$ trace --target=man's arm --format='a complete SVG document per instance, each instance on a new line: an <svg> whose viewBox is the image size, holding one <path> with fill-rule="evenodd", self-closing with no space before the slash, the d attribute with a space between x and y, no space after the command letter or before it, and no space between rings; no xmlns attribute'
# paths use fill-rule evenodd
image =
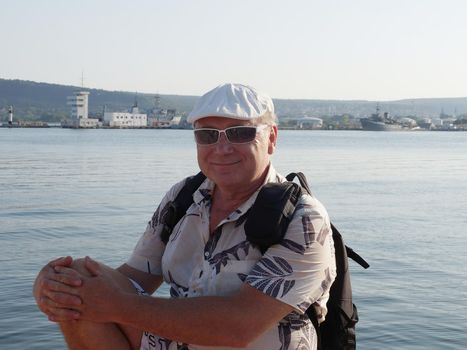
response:
<svg viewBox="0 0 467 350"><path fill-rule="evenodd" d="M130 326L139 329L143 329L163 337L180 342L199 345L244 347L293 310L291 306L261 292L246 284L235 295L222 297L211 296L180 299L170 299L136 295L120 289L116 290L113 279L95 262L87 258L86 265L94 277L84 278L82 287L76 289L83 301L81 305L72 307L81 314L79 319L97 322L111 322Z"/></svg>
<svg viewBox="0 0 467 350"><path fill-rule="evenodd" d="M211 346L245 347L288 314L293 310L291 306L269 296L246 284L234 296L220 297L213 296L192 298L170 299L147 297L142 298L129 295L122 298L123 308L115 311L114 317L116 322L142 328L157 335L183 343Z"/></svg>

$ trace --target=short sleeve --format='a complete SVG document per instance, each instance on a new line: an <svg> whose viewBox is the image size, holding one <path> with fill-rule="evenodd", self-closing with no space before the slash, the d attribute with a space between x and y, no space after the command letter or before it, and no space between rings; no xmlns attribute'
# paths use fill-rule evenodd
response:
<svg viewBox="0 0 467 350"><path fill-rule="evenodd" d="M336 270L331 226L327 212L321 203L309 195L302 195L293 217L283 240L278 244L271 246L253 268L245 282L264 293L294 307L299 313L304 313L311 304L322 308L322 315L326 315L326 303L329 297L329 289L336 276Z"/></svg>
<svg viewBox="0 0 467 350"><path fill-rule="evenodd" d="M146 228L142 236L141 236L127 262L128 265L138 270L156 275L162 275L161 259L165 249L165 245L161 239L161 234L162 228L161 219L164 215L170 202L173 201L177 194L183 186L185 182L185 179L172 187L163 198L156 210L147 224Z"/></svg>

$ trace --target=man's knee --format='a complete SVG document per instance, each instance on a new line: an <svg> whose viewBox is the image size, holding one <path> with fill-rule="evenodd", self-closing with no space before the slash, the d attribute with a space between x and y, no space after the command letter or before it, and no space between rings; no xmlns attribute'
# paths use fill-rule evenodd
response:
<svg viewBox="0 0 467 350"><path fill-rule="evenodd" d="M97 323L85 321L73 321L67 322L59 323L60 328L70 350L88 350L97 349L122 350L139 349L138 345L140 342L142 333L134 330L128 331L113 323Z"/></svg>

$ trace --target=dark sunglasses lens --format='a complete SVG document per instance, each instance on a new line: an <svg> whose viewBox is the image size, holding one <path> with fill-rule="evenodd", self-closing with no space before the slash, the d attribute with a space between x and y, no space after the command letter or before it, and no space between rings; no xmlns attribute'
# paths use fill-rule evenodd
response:
<svg viewBox="0 0 467 350"><path fill-rule="evenodd" d="M198 144L202 144L204 145L216 143L218 139L219 131L215 130L204 130L200 129L202 130L195 130L194 132L196 141Z"/></svg>
<svg viewBox="0 0 467 350"><path fill-rule="evenodd" d="M228 139L231 143L245 143L250 142L254 140L256 135L256 128L254 127L234 127L226 130L226 134Z"/></svg>

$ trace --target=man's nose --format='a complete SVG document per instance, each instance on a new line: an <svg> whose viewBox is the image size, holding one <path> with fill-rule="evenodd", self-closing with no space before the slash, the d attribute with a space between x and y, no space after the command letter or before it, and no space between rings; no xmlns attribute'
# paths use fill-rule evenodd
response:
<svg viewBox="0 0 467 350"><path fill-rule="evenodd" d="M227 138L225 132L221 132L219 136L219 139L216 145L217 150L223 152L229 151L232 149L232 145Z"/></svg>

